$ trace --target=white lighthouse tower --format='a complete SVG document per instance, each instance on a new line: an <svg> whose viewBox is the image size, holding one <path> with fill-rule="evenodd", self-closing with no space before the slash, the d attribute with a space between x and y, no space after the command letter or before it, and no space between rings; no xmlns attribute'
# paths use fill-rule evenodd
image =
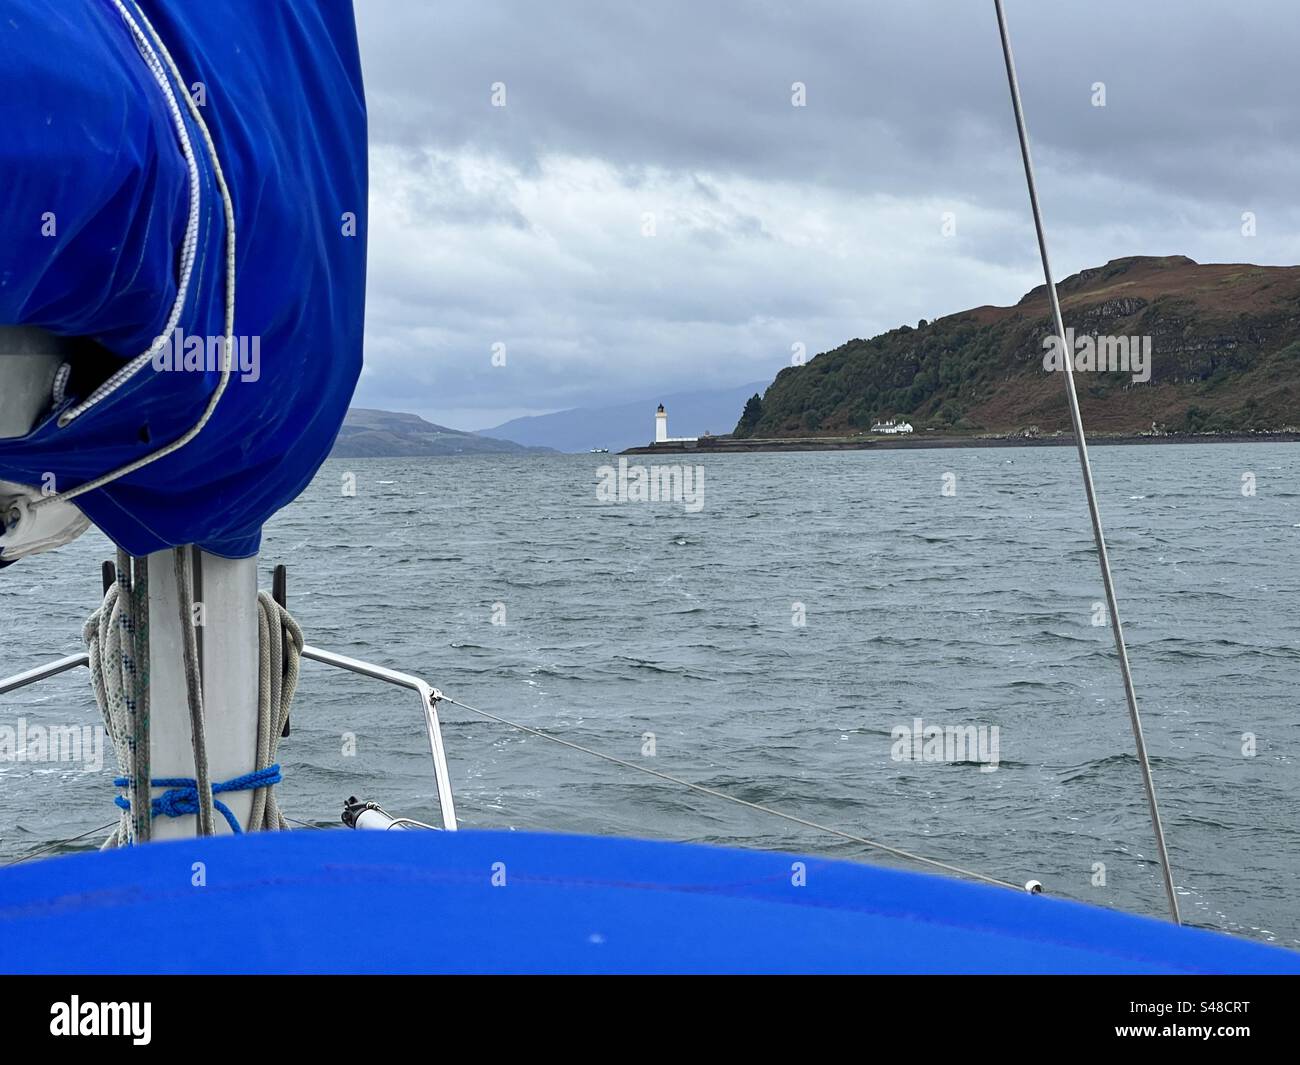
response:
<svg viewBox="0 0 1300 1065"><path fill-rule="evenodd" d="M667 415L662 402L657 408L655 424L655 444L672 443L694 443L699 438L693 437L669 437L667 429Z"/></svg>

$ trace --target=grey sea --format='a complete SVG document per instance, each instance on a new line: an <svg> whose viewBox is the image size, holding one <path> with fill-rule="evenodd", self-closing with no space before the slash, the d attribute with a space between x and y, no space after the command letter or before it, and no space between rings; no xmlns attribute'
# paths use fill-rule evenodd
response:
<svg viewBox="0 0 1300 1065"><path fill-rule="evenodd" d="M1165 912L1160 877L1075 457L1068 447L692 457L696 500L601 501L617 455L330 461L304 495L267 526L262 566L288 565L291 607L313 645L420 674L457 699L584 746L781 811L1015 883L1037 878L1050 894L1157 916ZM1092 458L1172 862L1187 921L1294 947L1300 945L1300 721L1300 446L1260 445L1097 447ZM444 727L462 826L630 835L794 851L906 866L869 848L699 794L443 705ZM437 803L420 709L410 694L305 663L290 737L281 743L281 806L305 825L333 826L348 795L376 800L392 813L436 822ZM107 542L97 535L0 573L0 674L80 650L80 627L96 603ZM0 862L114 821L111 750L102 765L0 760ZM84 670L0 699L0 726L98 722ZM96 846L105 833L95 830L62 850Z"/></svg>

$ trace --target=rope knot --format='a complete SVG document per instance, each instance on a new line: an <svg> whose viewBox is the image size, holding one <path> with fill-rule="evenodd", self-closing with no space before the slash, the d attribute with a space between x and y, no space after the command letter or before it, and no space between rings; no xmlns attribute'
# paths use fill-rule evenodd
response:
<svg viewBox="0 0 1300 1065"><path fill-rule="evenodd" d="M153 778L150 786L169 789L151 800L152 817L176 817L197 815L199 811L199 793L197 780L190 778ZM243 829L228 806L215 798L215 794L257 789L274 785L283 781L279 763L264 768L212 785L213 807L222 814L234 834L242 834ZM131 809L130 800L120 795L114 801L124 812ZM114 781L115 787L126 788L129 782L127 777L117 777Z"/></svg>

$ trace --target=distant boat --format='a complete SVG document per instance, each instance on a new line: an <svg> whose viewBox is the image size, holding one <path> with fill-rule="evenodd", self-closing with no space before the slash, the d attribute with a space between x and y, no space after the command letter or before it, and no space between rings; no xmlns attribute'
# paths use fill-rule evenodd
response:
<svg viewBox="0 0 1300 1065"><path fill-rule="evenodd" d="M609 448L592 448L589 453L594 454L605 454L609 453Z"/></svg>

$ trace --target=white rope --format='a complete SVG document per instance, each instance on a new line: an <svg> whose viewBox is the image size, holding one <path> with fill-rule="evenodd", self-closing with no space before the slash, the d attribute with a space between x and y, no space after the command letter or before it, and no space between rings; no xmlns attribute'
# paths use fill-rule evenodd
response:
<svg viewBox="0 0 1300 1065"><path fill-rule="evenodd" d="M88 649L92 685L109 739L113 746L121 775L129 779L128 794L134 811L148 810L149 789L145 787L140 803L135 784L139 739L136 716L137 669L135 660L136 644L132 623L131 560L124 552L118 552L117 579L108 589L101 607L88 619L82 634ZM105 842L104 848L124 845L136 838L136 829L131 812L124 810L114 831ZM149 773L146 741L142 768L145 774Z"/></svg>
<svg viewBox="0 0 1300 1065"><path fill-rule="evenodd" d="M214 834L214 807L206 745L206 732L203 703L203 679L198 653L197 624L194 607L194 590L192 548L187 545L173 548L173 563L178 592L178 619L184 667L186 696L191 728L191 738L198 803L196 835L209 836Z"/></svg>
<svg viewBox="0 0 1300 1065"><path fill-rule="evenodd" d="M128 776L135 761L133 721L133 666L124 649L134 646L123 616L132 596L119 582L109 587L101 606L88 620L84 628L93 690L122 774ZM263 770L275 763L280 741L298 684L303 637L301 629L291 615L266 592L259 592L259 695L257 745L253 770ZM281 812L272 786L255 790L248 831L289 829L289 820ZM131 796L132 813L123 810L117 826L103 845L108 849L133 841L132 812L150 807L149 791L145 791L142 802ZM196 752L195 781L207 780L206 753ZM201 804L204 787L199 788ZM119 559L119 573L124 570Z"/></svg>
<svg viewBox="0 0 1300 1065"><path fill-rule="evenodd" d="M131 820L133 842L147 842L152 838L151 769L149 586L148 557L131 559L126 552L118 551L119 567L130 567L130 633L134 640L131 649L131 674L134 687L134 701L132 717L132 758L130 774Z"/></svg>
<svg viewBox="0 0 1300 1065"><path fill-rule="evenodd" d="M1064 352L1066 390L1084 485L1133 735L1160 861L1166 896L1173 921L1181 925L1181 918L1131 673L1092 474L1073 374L1073 367L1059 300L1050 264L1023 107L1002 0L994 0L1008 79L1045 280L1057 337Z"/></svg>
<svg viewBox="0 0 1300 1065"><path fill-rule="evenodd" d="M60 500L69 501L137 471L185 447L207 426L227 388L232 374L232 350L235 311L236 235L233 204L212 136L171 55L147 17L136 9L152 40L152 44L121 0L112 1L126 22L141 53L167 99L190 175L190 212L182 254L181 276L176 297L164 331L147 351L133 359L99 387L82 404L60 416L59 427L64 427L112 394L149 363L162 345L168 342L182 312L197 251L197 235L199 212L199 176L192 146L171 85L161 66L164 61L180 90L192 118L203 137L223 206L226 226L226 246L225 309L221 377L199 420L176 440L132 462L64 492L44 496L29 505L34 510Z"/></svg>
<svg viewBox="0 0 1300 1065"><path fill-rule="evenodd" d="M286 609L278 604L270 594L262 590L258 595L259 615L259 695L258 740L255 769L264 769L276 762L278 745L288 719L298 682L304 637L299 626ZM280 811L272 786L256 789L249 826L250 831L289 829L288 820Z"/></svg>
<svg viewBox="0 0 1300 1065"><path fill-rule="evenodd" d="M178 323L184 307L196 259L200 213L200 183L198 166L185 122L163 64L146 35L121 1L112 0L120 16L126 24L136 46L165 99L189 175L189 212L181 252L179 279L176 295L165 327L148 350L137 356L116 372L79 405L64 413L59 420L59 427L64 427L113 393L149 364L156 353L171 336Z"/></svg>
<svg viewBox="0 0 1300 1065"><path fill-rule="evenodd" d="M628 761L561 738L466 704L442 693L441 699L485 718L520 731L688 789L696 792L844 839L906 860L986 883L1015 890L1023 890L1018 885L990 876L931 859L829 826L759 804Z"/></svg>

